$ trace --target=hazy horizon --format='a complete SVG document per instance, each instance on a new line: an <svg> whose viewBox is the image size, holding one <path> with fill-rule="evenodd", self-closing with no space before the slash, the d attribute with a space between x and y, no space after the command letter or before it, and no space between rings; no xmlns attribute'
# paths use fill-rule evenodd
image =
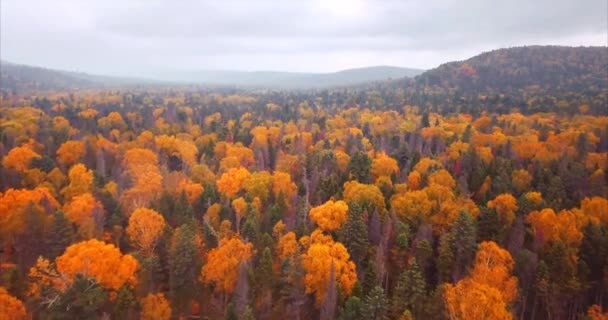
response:
<svg viewBox="0 0 608 320"><path fill-rule="evenodd" d="M0 57L6 61L54 69L117 76L152 77L172 72L183 72L195 70L266 71L320 73L375 66L391 66L421 69L429 69L446 62L465 59L483 52L505 47L530 45L608 46L608 3L602 0L570 1L539 1L532 3L522 0L501 4L478 1L461 2L449 0L432 0L421 3L383 0L317 0L290 2L271 0L253 2L249 1L201 2L188 0L177 3L163 0L149 1L69 1L3 0L0 5Z"/></svg>

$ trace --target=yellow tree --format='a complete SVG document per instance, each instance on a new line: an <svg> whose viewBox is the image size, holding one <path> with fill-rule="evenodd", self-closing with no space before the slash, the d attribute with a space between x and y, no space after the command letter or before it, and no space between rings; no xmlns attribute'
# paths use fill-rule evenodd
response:
<svg viewBox="0 0 608 320"><path fill-rule="evenodd" d="M421 174L417 171L411 171L407 178L408 186L411 190L417 190L420 188L421 184Z"/></svg>
<svg viewBox="0 0 608 320"><path fill-rule="evenodd" d="M380 152L372 162L371 170L372 176L376 179L382 176L386 176L390 177L390 176L399 172L399 168L396 160L390 157L383 152Z"/></svg>
<svg viewBox="0 0 608 320"><path fill-rule="evenodd" d="M287 204L289 204L291 200L295 195L297 190L297 187L294 182L292 182L291 176L287 173L279 171L275 171L273 177L273 183L272 187L273 193L277 198L281 192L287 201Z"/></svg>
<svg viewBox="0 0 608 320"><path fill-rule="evenodd" d="M129 218L128 226L126 230L130 240L143 254L148 255L152 254L157 243L166 225L165 221L162 215L152 209L142 208L138 208L133 212Z"/></svg>
<svg viewBox="0 0 608 320"><path fill-rule="evenodd" d="M532 177L527 170L523 169L521 169L513 171L512 176L512 183L516 191L520 193L525 191L529 189L531 181L532 181Z"/></svg>
<svg viewBox="0 0 608 320"><path fill-rule="evenodd" d="M330 273L333 264L335 274L335 278L345 296L350 296L353 288L357 280L356 268L354 263L350 260L350 256L347 250L342 243L336 242L329 236L323 235L321 231L317 229L311 234L310 243L306 251L302 256L302 264L306 272L304 281L307 293L314 293L316 305L319 307L323 302L327 293L328 283L330 279ZM300 241L304 243L309 241Z"/></svg>
<svg viewBox="0 0 608 320"><path fill-rule="evenodd" d="M22 301L10 295L4 287L0 287L0 320L26 320L26 311L25 306Z"/></svg>
<svg viewBox="0 0 608 320"><path fill-rule="evenodd" d="M344 192L343 190L344 199L348 202L354 202L362 205L367 204L375 206L378 210L384 210L385 206L384 200L384 196L378 187L379 186L368 184L363 184L355 180L344 183Z"/></svg>
<svg viewBox="0 0 608 320"><path fill-rule="evenodd" d="M343 201L336 201L330 200L319 206L315 207L311 209L309 215L311 220L315 223L324 231L333 231L339 229L344 222L346 221L348 213L348 205Z"/></svg>
<svg viewBox="0 0 608 320"><path fill-rule="evenodd" d="M249 171L245 168L231 168L225 173L216 181L217 190L229 198L233 198L236 194L242 190L244 183L250 175Z"/></svg>
<svg viewBox="0 0 608 320"><path fill-rule="evenodd" d="M5 192L0 194L0 239L8 241L10 243L14 242L14 237L23 233L29 227L27 223L27 218L25 214L28 208L32 205L36 208L35 212L40 212L42 221L48 218L49 214L59 207L59 204L47 188L39 187L32 190L22 189L9 189Z"/></svg>
<svg viewBox="0 0 608 320"><path fill-rule="evenodd" d="M70 140L62 144L57 150L57 162L67 167L68 167L80 161L82 157L85 153L85 147L83 142L74 140Z"/></svg>
<svg viewBox="0 0 608 320"><path fill-rule="evenodd" d="M30 163L33 159L41 158L41 156L30 148L32 147L28 145L23 145L23 146L12 148L8 153L3 159L2 162L3 167L10 169L13 169L19 173L23 173L27 170Z"/></svg>
<svg viewBox="0 0 608 320"><path fill-rule="evenodd" d="M450 319L513 319L507 307L517 296L517 278L511 275L514 262L509 252L501 248L495 242L482 242L476 255L473 268L469 276L459 281L456 285L448 284L444 286L444 298Z"/></svg>
<svg viewBox="0 0 608 320"><path fill-rule="evenodd" d="M265 171L253 172L245 181L244 184L244 188L251 198L259 198L262 202L266 202L269 196L270 192L272 188L273 178L269 172Z"/></svg>
<svg viewBox="0 0 608 320"><path fill-rule="evenodd" d="M142 311L140 319L143 320L169 320L171 317L171 312L172 312L170 304L163 293L151 293L144 297L141 301L141 307Z"/></svg>
<svg viewBox="0 0 608 320"><path fill-rule="evenodd" d="M416 190L400 194L394 195L391 199L391 206L397 215L402 219L408 219L412 221L426 221L432 210L435 204L432 200L430 200L426 192L422 190Z"/></svg>
<svg viewBox="0 0 608 320"><path fill-rule="evenodd" d="M253 254L253 247L251 243L246 243L237 237L232 237L234 238L221 240L218 247L210 250L207 256L206 263L201 270L201 280L207 284L214 284L216 289L220 292L227 294L231 294L234 289L238 275L239 266L249 261Z"/></svg>
<svg viewBox="0 0 608 320"><path fill-rule="evenodd" d="M296 236L294 232L288 232L280 238L277 244L277 255L281 261L296 254L298 251L298 243L296 239Z"/></svg>
<svg viewBox="0 0 608 320"><path fill-rule="evenodd" d="M236 225L237 233L240 233L240 223L243 217L246 215L248 207L247 203L243 197L239 197L239 198L233 200L231 204L236 216Z"/></svg>
<svg viewBox="0 0 608 320"><path fill-rule="evenodd" d="M138 266L137 260L130 255L123 255L117 247L98 240L93 239L74 244L68 247L62 256L58 256L55 262L58 272L68 279L73 279L75 275L80 274L89 277L95 278L98 283L105 288L112 290L117 290L125 284L132 285L136 284L136 273Z"/></svg>
<svg viewBox="0 0 608 320"><path fill-rule="evenodd" d="M133 187L123 194L122 201L126 211L129 212L136 208L146 206L151 200L155 198L162 189L162 177L158 165L158 159L157 155L148 149L138 148L127 150L124 157L123 163L133 181Z"/></svg>
<svg viewBox="0 0 608 320"><path fill-rule="evenodd" d="M85 165L81 164L76 164L70 169L68 174L69 180L69 185L62 190L61 192L65 199L70 199L76 196L86 193L90 192L93 180L93 172L87 169Z"/></svg>
<svg viewBox="0 0 608 320"><path fill-rule="evenodd" d="M455 188L456 184L456 183L452 176L447 170L443 169L436 171L429 175L428 179L428 183L429 185L434 184L436 184L447 187L447 188L451 189Z"/></svg>
<svg viewBox="0 0 608 320"><path fill-rule="evenodd" d="M87 192L83 194L75 196L69 202L64 205L64 212L67 218L78 226L78 233L82 239L88 239L101 236L103 225L104 210L102 204L94 198L92 194Z"/></svg>
<svg viewBox="0 0 608 320"><path fill-rule="evenodd" d="M495 199L488 201L487 206L496 210L496 211L501 218L506 224L511 225L515 218L515 214L518 208L517 201L511 194L505 193L497 196Z"/></svg>

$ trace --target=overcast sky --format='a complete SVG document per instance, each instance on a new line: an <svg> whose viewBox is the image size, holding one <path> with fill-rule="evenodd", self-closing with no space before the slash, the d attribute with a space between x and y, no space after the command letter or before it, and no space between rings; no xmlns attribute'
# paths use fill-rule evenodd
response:
<svg viewBox="0 0 608 320"><path fill-rule="evenodd" d="M420 1L402 0L219 0L215 1L173 0L0 0L1 20L0 56L3 60L46 67L113 75L148 75L170 70L203 69L268 70L326 72L361 66L388 65L421 68L431 68L448 61L465 59L481 52L497 48L530 44L589 45L608 45L608 0L424 0Z"/></svg>

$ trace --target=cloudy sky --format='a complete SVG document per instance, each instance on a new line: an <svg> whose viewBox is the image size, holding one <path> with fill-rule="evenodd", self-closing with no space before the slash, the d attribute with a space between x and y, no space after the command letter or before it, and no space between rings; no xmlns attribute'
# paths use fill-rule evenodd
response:
<svg viewBox="0 0 608 320"><path fill-rule="evenodd" d="M148 75L170 70L202 69L269 70L316 72L329 72L348 68L377 65L391 65L420 68L431 68L448 61L465 59L478 53L496 48L529 44L588 45L608 45L608 1L604 0L415 0L198 0L0 0L0 55L3 60L46 67L113 75Z"/></svg>

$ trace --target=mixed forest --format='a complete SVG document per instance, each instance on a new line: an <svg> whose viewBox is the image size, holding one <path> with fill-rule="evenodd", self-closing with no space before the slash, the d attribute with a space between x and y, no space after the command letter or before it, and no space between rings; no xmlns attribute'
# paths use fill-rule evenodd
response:
<svg viewBox="0 0 608 320"><path fill-rule="evenodd" d="M308 91L253 89L207 89L196 86L158 85L71 89L25 90L27 83L2 83L0 105L0 319L370 319L608 319L608 48L531 47L493 51L463 62L447 64L414 78L355 87Z"/></svg>

